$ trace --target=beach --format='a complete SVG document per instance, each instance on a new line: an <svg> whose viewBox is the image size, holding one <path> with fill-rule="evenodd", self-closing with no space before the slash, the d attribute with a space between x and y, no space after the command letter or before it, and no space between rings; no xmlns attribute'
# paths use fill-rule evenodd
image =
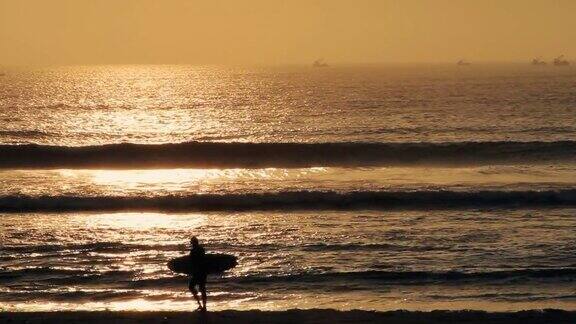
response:
<svg viewBox="0 0 576 324"><path fill-rule="evenodd" d="M0 323L26 323L30 324L41 323L47 324L66 323L78 323L93 324L108 323L131 324L160 323L185 323L189 324L198 323L227 323L242 324L256 323L287 324L296 322L309 324L368 323L409 324L440 323L461 323L478 324L482 323L499 324L538 324L542 323L567 324L576 322L576 312L568 312L559 310L527 311L511 313L494 313L475 311L458 311L454 312L446 311L422 312L395 311L385 312L350 311L322 310L289 310L278 312L254 311L232 311L210 312L205 314L199 313L173 312L59 312L37 313L0 313Z"/></svg>

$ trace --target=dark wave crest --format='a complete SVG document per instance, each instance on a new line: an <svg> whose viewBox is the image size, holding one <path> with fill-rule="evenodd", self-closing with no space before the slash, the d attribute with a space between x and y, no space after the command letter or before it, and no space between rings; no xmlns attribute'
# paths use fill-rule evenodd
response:
<svg viewBox="0 0 576 324"><path fill-rule="evenodd" d="M576 160L576 141L559 141L557 142L470 142L448 143L250 143L229 143L195 142L151 145L126 143L79 147L51 146L31 144L21 145L0 145L0 168L54 168L58 167L77 168L147 168L170 167L239 167L250 168L273 167L351 166L405 165L454 164L474 164L522 162L536 162Z"/></svg>
<svg viewBox="0 0 576 324"><path fill-rule="evenodd" d="M101 196L90 197L82 196L0 196L0 211L7 212L56 211L110 211L133 210L168 211L227 211L256 210L332 210L379 209L421 209L428 208L445 209L458 208L501 207L514 208L519 207L576 206L576 189L565 189L561 190L525 191L447 191L443 190L415 191L368 191L346 192L322 191L293 191L269 193L229 194L206 194L175 196L137 197L113 196L109 197Z"/></svg>
<svg viewBox="0 0 576 324"><path fill-rule="evenodd" d="M559 269L525 269L479 272L466 272L456 271L440 272L418 271L372 271L352 272L330 273L308 273L280 276L269 276L267 277L255 276L242 277L234 279L244 283L267 282L277 282L296 281L300 282L337 281L364 280L375 281L396 282L401 281L415 283L442 282L461 281L487 281L502 280L527 279L548 279L565 278L572 279L576 277L576 268L561 268Z"/></svg>
<svg viewBox="0 0 576 324"><path fill-rule="evenodd" d="M2 251L6 253L0 260L18 259L24 257L21 255L37 254L50 255L72 253L118 253L143 252L150 251L157 254L159 251L168 252L178 252L187 251L187 244L153 244L149 245L143 244L129 244L118 242L95 242L97 243L77 244L52 244L3 246ZM293 245L285 245L266 243L264 244L248 244L244 245L226 244L207 244L205 245L209 250L237 252L259 252L265 250L298 250L309 252L355 251L431 251L443 249L432 245L403 245L383 243L352 243L330 244L321 243L315 244Z"/></svg>
<svg viewBox="0 0 576 324"><path fill-rule="evenodd" d="M43 267L31 267L33 268L11 269L0 269L0 283L20 282L24 280L32 280L36 282L45 282L53 284L73 284L86 283L94 281L107 282L112 282L116 280L129 278L134 276L135 272L129 271L100 271L80 269L74 269Z"/></svg>
<svg viewBox="0 0 576 324"><path fill-rule="evenodd" d="M374 270L354 272L336 272L320 273L308 272L286 275L265 275L259 274L244 276L211 276L211 282L218 285L237 284L272 284L276 283L284 284L288 282L297 283L373 281L394 284L417 284L463 282L481 282L531 280L574 280L576 276L576 268L556 268L554 269L521 269L478 272L449 271L445 272L421 271L380 271ZM177 287L184 285L187 280L185 276L173 275L167 272L167 276L152 278L140 279L136 272L124 271L91 271L55 269L43 267L39 268L0 271L0 282L7 284L24 280L54 284L112 284L118 288Z"/></svg>
<svg viewBox="0 0 576 324"><path fill-rule="evenodd" d="M181 251L186 250L186 244L171 244L161 245L155 244L151 245L139 244L127 244L119 242L94 242L96 243L76 244L58 244L36 245L3 246L3 251L7 253L47 253L71 251L72 252L101 252L122 253L134 251Z"/></svg>

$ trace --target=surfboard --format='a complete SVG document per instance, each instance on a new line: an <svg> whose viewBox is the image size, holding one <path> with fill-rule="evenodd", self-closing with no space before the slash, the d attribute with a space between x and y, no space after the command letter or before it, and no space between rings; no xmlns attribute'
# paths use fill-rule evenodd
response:
<svg viewBox="0 0 576 324"><path fill-rule="evenodd" d="M204 258L205 266L207 273L211 274L216 273L220 273L228 270L234 268L237 264L237 257L233 255L225 254L206 254ZM195 268L195 264L191 259L189 255L180 257L169 260L167 265L170 270L177 273L192 274Z"/></svg>

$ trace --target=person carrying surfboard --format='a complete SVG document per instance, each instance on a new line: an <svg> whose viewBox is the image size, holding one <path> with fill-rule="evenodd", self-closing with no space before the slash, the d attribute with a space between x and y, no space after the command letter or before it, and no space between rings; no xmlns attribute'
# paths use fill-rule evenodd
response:
<svg viewBox="0 0 576 324"><path fill-rule="evenodd" d="M193 236L190 241L191 245L190 254L190 258L193 264L195 265L191 274L189 284L189 289L192 293L199 306L197 310L206 311L207 296L206 289L207 273L205 265L205 249L200 245L197 237ZM202 299L202 304L200 301L196 287L197 285L201 293Z"/></svg>

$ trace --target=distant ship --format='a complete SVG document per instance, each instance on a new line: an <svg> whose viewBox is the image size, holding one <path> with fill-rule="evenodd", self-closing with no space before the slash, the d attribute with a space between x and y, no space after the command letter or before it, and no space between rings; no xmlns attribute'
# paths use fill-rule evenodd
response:
<svg viewBox="0 0 576 324"><path fill-rule="evenodd" d="M326 67L330 66L328 64L324 62L324 59L319 59L313 62L312 66L318 68Z"/></svg>
<svg viewBox="0 0 576 324"><path fill-rule="evenodd" d="M565 59L564 60L564 55L562 55L554 59L553 64L556 66L569 66L570 64L570 62Z"/></svg>
<svg viewBox="0 0 576 324"><path fill-rule="evenodd" d="M539 58L534 58L531 63L532 65L539 66L543 66L547 65L547 62L544 61L540 58L542 57L537 57Z"/></svg>
<svg viewBox="0 0 576 324"><path fill-rule="evenodd" d="M458 66L467 66L471 65L471 63L464 60L459 60L457 63Z"/></svg>

